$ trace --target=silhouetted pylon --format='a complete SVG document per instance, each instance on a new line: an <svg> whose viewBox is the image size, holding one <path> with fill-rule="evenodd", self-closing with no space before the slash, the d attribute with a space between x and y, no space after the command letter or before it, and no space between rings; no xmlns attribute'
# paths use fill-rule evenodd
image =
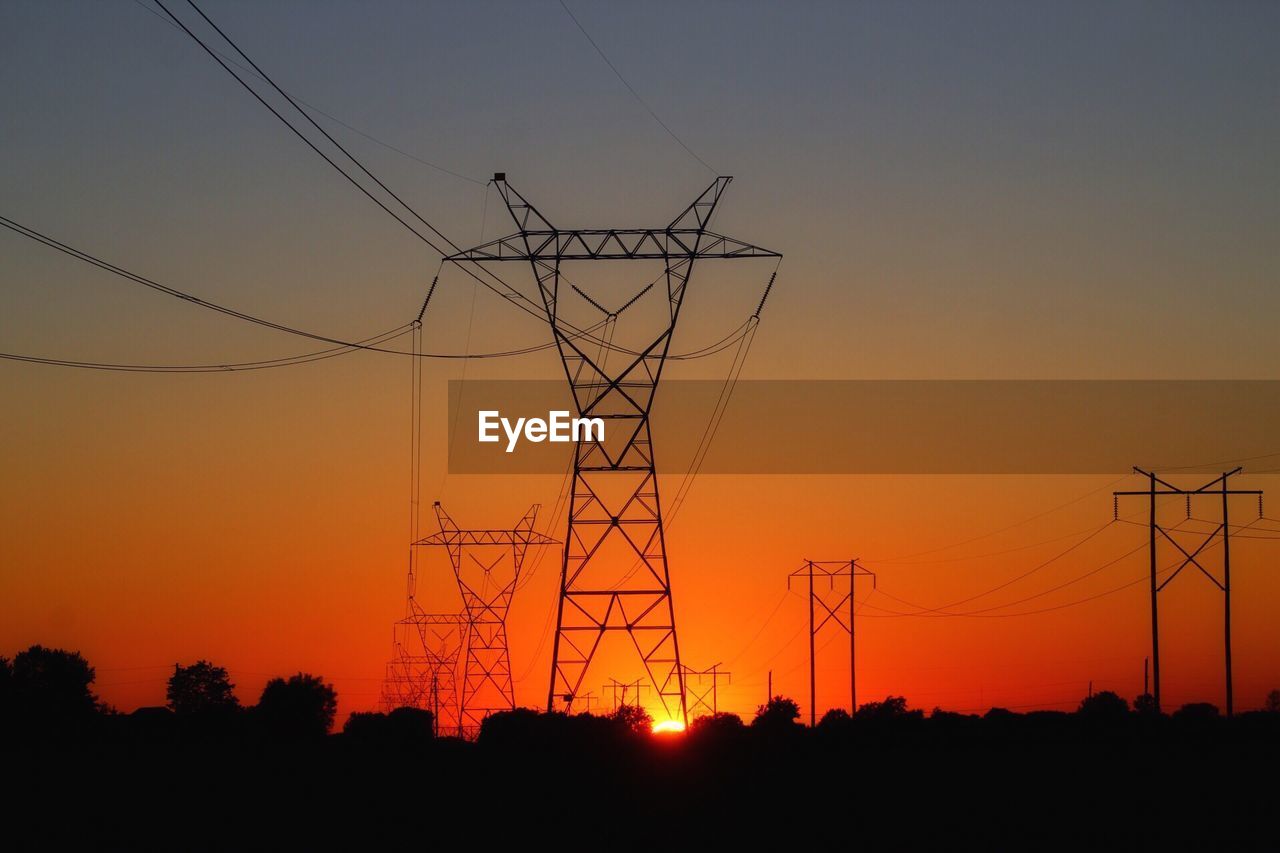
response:
<svg viewBox="0 0 1280 853"><path fill-rule="evenodd" d="M445 258L457 263L529 262L572 393L577 416L605 420L605 437L585 431L576 444L547 706L571 709L606 633L625 632L639 655L646 674L670 719L688 720L658 484L650 433L650 412L696 259L781 258L779 254L707 230L709 222L730 177L720 177L667 225L655 228L559 229L507 183L505 173L497 173L493 180L517 227L516 233ZM635 291L612 296L594 295L563 277L562 267L570 262L655 261L662 267L656 278ZM585 330L604 322L614 335L622 312L639 323L631 335L635 342L623 347L612 337L602 349L622 356L612 365L591 351L593 338ZM589 313L587 320L576 324L565 312L568 307Z"/></svg>
<svg viewBox="0 0 1280 853"><path fill-rule="evenodd" d="M506 617L518 586L525 556L529 547L552 544L558 541L533 530L539 506L535 504L513 529L460 529L436 501L434 507L440 527L440 531L415 543L420 546L445 546L462 597L465 636L461 675L459 734L465 736L476 734L483 719L492 712L516 708L506 624Z"/></svg>

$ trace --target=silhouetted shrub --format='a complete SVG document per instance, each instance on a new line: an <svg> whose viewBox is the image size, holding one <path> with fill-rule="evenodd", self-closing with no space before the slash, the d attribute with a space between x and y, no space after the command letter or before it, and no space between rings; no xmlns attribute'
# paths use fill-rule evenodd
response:
<svg viewBox="0 0 1280 853"><path fill-rule="evenodd" d="M887 696L885 700L878 702L872 702L860 705L854 716L855 721L886 721L910 719L923 719L923 711L918 709L914 710L908 710L906 698L899 696Z"/></svg>
<svg viewBox="0 0 1280 853"><path fill-rule="evenodd" d="M337 706L337 695L332 685L325 684L319 676L300 673L287 679L275 678L267 683L254 711L256 720L268 734L283 739L321 737L328 733L333 723Z"/></svg>
<svg viewBox="0 0 1280 853"><path fill-rule="evenodd" d="M825 731L841 731L847 729L852 719L850 713L842 708L833 708L825 712L818 722L818 729Z"/></svg>
<svg viewBox="0 0 1280 853"><path fill-rule="evenodd" d="M1129 712L1128 702L1113 691L1100 691L1082 700L1076 713L1084 718L1097 721L1114 721L1126 718Z"/></svg>
<svg viewBox="0 0 1280 853"><path fill-rule="evenodd" d="M1219 709L1211 703L1201 702L1185 704L1172 714L1173 719L1180 722L1193 724L1204 723L1218 720L1220 716Z"/></svg>
<svg viewBox="0 0 1280 853"><path fill-rule="evenodd" d="M350 715L343 727L343 734L348 740L361 743L400 747L410 747L424 744L434 739L434 717L430 711L411 707L402 707L385 714L378 712L355 712Z"/></svg>
<svg viewBox="0 0 1280 853"><path fill-rule="evenodd" d="M169 678L166 695L168 705L176 714L185 715L223 713L233 712L239 708L239 701L233 692L234 686L230 681L226 669L202 660L188 666L175 665L173 675Z"/></svg>
<svg viewBox="0 0 1280 853"><path fill-rule="evenodd" d="M730 736L745 730L745 724L738 715L727 712L719 712L714 714L698 717L690 725L690 733L700 737L719 737Z"/></svg>
<svg viewBox="0 0 1280 853"><path fill-rule="evenodd" d="M90 719L98 709L98 703L90 688L95 678L95 671L79 653L34 645L15 656L9 677L13 711L31 724L42 726Z"/></svg>
<svg viewBox="0 0 1280 853"><path fill-rule="evenodd" d="M567 716L559 712L543 714L529 708L518 708L508 711L496 712L484 718L480 727L478 742L488 746L514 746L528 744L534 742L539 733L545 733Z"/></svg>
<svg viewBox="0 0 1280 853"><path fill-rule="evenodd" d="M1143 693L1136 697L1133 703L1133 709L1134 713L1145 716L1153 716L1159 713L1154 696L1149 693Z"/></svg>
<svg viewBox="0 0 1280 853"><path fill-rule="evenodd" d="M12 665L8 658L0 656L0 718L5 717L11 710L13 699Z"/></svg>
<svg viewBox="0 0 1280 853"><path fill-rule="evenodd" d="M636 733L647 733L652 730L653 722L652 717L642 706L623 704L613 711L609 718L631 732Z"/></svg>
<svg viewBox="0 0 1280 853"><path fill-rule="evenodd" d="M789 729L797 726L800 713L798 703L789 698L780 695L770 698L766 704L758 707L751 726L758 729L769 730Z"/></svg>

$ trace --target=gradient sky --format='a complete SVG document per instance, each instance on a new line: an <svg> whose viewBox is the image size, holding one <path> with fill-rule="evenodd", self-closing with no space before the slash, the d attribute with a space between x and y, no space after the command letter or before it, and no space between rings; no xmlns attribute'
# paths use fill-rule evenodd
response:
<svg viewBox="0 0 1280 853"><path fill-rule="evenodd" d="M1280 305L1280 7L1273 3L1117 3L609 4L577 0L569 5L633 86L693 151L734 180L715 227L787 254L743 376L766 378L1275 378L1280 349L1273 322ZM99 668L99 692L122 708L162 702L166 666L204 656L228 666L249 702L267 676L309 669L337 682L344 712L372 707L403 593L408 489L408 363L367 353L273 372L191 376L107 374L0 362L0 654L37 642L81 649ZM0 7L0 213L149 277L265 317L350 340L411 320L439 260L320 161L145 0L7 3ZM480 185L497 169L560 226L664 224L712 179L632 98L557 3L249 3L207 0L203 8L290 93L387 143L481 182L462 181L325 121L325 126L460 245L511 230L495 194ZM691 665L732 664L726 705L745 713L761 700L770 668L779 691L805 696L801 599L783 599L786 574L804 557L867 557L886 592L932 607L969 596L1019 574L1111 518L1110 477L836 477L699 477L668 538L683 649ZM1088 685L1138 693L1148 628L1142 585L1087 605L1013 618L876 618L873 597L859 626L862 698L902 693L920 707L1073 706ZM135 287L7 232L0 234L0 350L61 358L168 363L263 359L317 348ZM557 377L557 358L546 351L515 362L428 363L424 498L444 500L462 525L508 524L532 502L555 503L558 477L450 478L443 469L445 381L455 377ZM1256 705L1280 680L1275 543L1245 539L1235 548L1237 706ZM1186 577L1166 598L1166 700L1221 700L1219 603L1202 578ZM500 349L546 341L546 328L449 270L424 324L427 350ZM676 349L717 340L753 309L770 268L746 265L698 273ZM545 694L556 561L546 558L511 614L518 699L533 704ZM1013 602L1073 579L1142 543L1142 528L1118 524L1062 560L981 603ZM1008 612L1076 601L1142 575L1142 554ZM820 705L848 701L839 639L824 655ZM1000 529L1087 494L1072 506L955 549L894 560ZM675 366L673 376L723 377L724 358ZM455 606L437 563L434 610ZM1256 475L1239 485L1275 489L1275 475Z"/></svg>

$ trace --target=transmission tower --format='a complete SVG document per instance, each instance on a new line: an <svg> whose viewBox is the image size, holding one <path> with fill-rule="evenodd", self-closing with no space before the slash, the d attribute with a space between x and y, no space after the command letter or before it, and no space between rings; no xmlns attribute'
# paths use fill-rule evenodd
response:
<svg viewBox="0 0 1280 853"><path fill-rule="evenodd" d="M689 717L696 720L700 716L718 714L718 689L722 680L726 684L731 683L731 673L720 669L722 664L718 663L702 670L696 670L686 666L683 670Z"/></svg>
<svg viewBox="0 0 1280 853"><path fill-rule="evenodd" d="M875 588L876 575L853 559L840 561L823 561L805 560L805 566L788 575L788 590L794 580L807 579L809 619L809 666L811 726L816 726L816 637L830 621L848 633L850 641L850 668L851 714L857 711L856 689L855 605L854 586L857 577L870 577ZM820 607L824 611L820 622L815 621L815 610ZM848 591L842 591L840 585L841 580L848 580ZM814 584L816 580L826 582L826 589Z"/></svg>
<svg viewBox="0 0 1280 853"><path fill-rule="evenodd" d="M1256 495L1258 502L1258 516L1262 517L1262 490L1229 489L1228 479L1242 471L1241 466L1229 471L1195 489L1187 489L1174 486L1152 472L1145 471L1135 466L1134 472L1149 479L1149 487L1145 490L1123 490L1114 492L1113 517L1119 516L1119 498L1126 496L1147 496L1149 503L1149 579L1152 641L1151 666L1154 705L1158 712L1161 708L1161 677L1159 639L1158 594L1188 566L1197 568L1224 596L1224 662L1226 705L1227 716L1232 716L1234 711L1232 670L1231 591L1228 497L1238 495ZM1192 498L1217 497L1220 501L1221 521L1213 531L1204 535L1199 545L1191 550L1183 547L1157 519L1156 504L1157 496L1185 496L1187 518L1191 517ZM1180 563L1164 581L1158 580L1157 557L1158 536L1171 543L1180 555ZM1201 563L1201 553L1220 536L1222 546L1221 580Z"/></svg>
<svg viewBox="0 0 1280 853"><path fill-rule="evenodd" d="M649 420L654 397L696 259L778 258L782 255L707 230L708 223L731 177L721 177L665 227L629 229L558 229L498 173L493 178L518 230L510 235L446 258L454 263L529 262L580 417L601 417L606 423L606 436L586 435L576 445L547 707L571 709L606 632L627 632L668 717L687 722L684 687ZM648 285L617 297L595 296L564 278L564 265L581 261L658 261L665 289ZM631 313L645 316L646 329L636 333L638 344L626 350L608 346L626 356L612 366L588 353L588 338L565 316L574 293L581 298L576 310L602 313L608 323L636 303L645 303Z"/></svg>
<svg viewBox="0 0 1280 853"><path fill-rule="evenodd" d="M438 502L434 506L440 528L439 532L416 542L417 546L445 546L464 604L465 652L463 657L458 731L460 736L476 735L483 719L491 713L516 708L507 634L506 617L519 582L525 556L531 546L558 544L555 540L533 530L539 506L534 504L513 530L459 529Z"/></svg>
<svg viewBox="0 0 1280 853"><path fill-rule="evenodd" d="M435 732L457 730L460 720L456 673L467 620L460 614L428 614L418 610L393 625L393 654L386 667L380 702L383 712L389 712L400 707L413 707L432 711Z"/></svg>

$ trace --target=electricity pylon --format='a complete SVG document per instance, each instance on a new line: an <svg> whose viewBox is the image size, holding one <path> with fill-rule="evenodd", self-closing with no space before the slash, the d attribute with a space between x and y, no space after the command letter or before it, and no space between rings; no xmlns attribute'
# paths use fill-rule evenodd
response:
<svg viewBox="0 0 1280 853"><path fill-rule="evenodd" d="M722 664L718 663L702 670L696 670L686 666L683 669L689 717L696 720L700 716L708 715L713 716L718 713L718 689L722 680L727 685L731 680L731 673L720 669Z"/></svg>
<svg viewBox="0 0 1280 853"><path fill-rule="evenodd" d="M602 417L607 425L604 439L585 435L576 445L547 707L571 709L606 632L627 632L668 717L687 722L685 694L649 419L655 395L696 259L778 258L782 255L709 231L707 225L731 177L721 177L665 227L620 229L559 229L505 181L505 173L496 173L493 180L518 229L515 233L446 258L454 263L529 262L580 417ZM663 272L637 292L616 298L593 296L564 277L563 266L571 261L659 261ZM605 346L625 356L613 365L589 353L591 338L564 315L570 289L582 299L582 310L601 311L608 323L634 304L644 303L628 316L643 315L648 320L634 347ZM664 280L665 291L652 285ZM612 311L604 303L621 306Z"/></svg>
<svg viewBox="0 0 1280 853"><path fill-rule="evenodd" d="M460 736L475 735L485 717L494 712L515 709L515 701L506 625L506 617L519 582L525 556L530 546L557 544L555 540L533 530L539 506L534 504L513 530L460 529L436 501L434 505L440 531L416 542L417 546L445 546L463 600L465 628L465 653L463 657L458 730Z"/></svg>
<svg viewBox="0 0 1280 853"><path fill-rule="evenodd" d="M1113 492L1113 515L1118 518L1118 501L1121 496L1147 496L1149 500L1149 579L1152 643L1151 660L1154 704L1157 711L1161 710L1161 678L1159 641L1158 594L1188 566L1195 566L1224 596L1224 662L1226 705L1227 716L1232 716L1234 710L1232 668L1231 593L1228 498L1234 495L1252 495L1258 498L1260 518L1262 514L1262 490L1228 489L1228 478L1243 471L1240 466L1194 489L1186 489L1174 486L1156 475L1135 466L1134 472L1149 479L1149 487L1145 490L1123 490ZM1165 495L1185 496L1186 514L1190 519L1192 497L1220 497L1221 521L1192 551L1183 547L1157 519L1156 498ZM1172 544L1182 557L1181 562L1170 576L1159 582L1157 564L1157 533ZM1223 549L1220 580L1200 562L1202 552L1220 535Z"/></svg>
<svg viewBox="0 0 1280 853"><path fill-rule="evenodd" d="M411 597L410 602L411 614L393 625L393 652L391 660L387 663L380 704L385 713L400 707L413 707L432 711L435 732L457 730L461 722L456 679L456 672L465 631L465 618L460 614L431 614L423 612Z"/></svg>
<svg viewBox="0 0 1280 853"><path fill-rule="evenodd" d="M811 726L816 726L816 656L815 643L817 635L832 620L842 629L848 632L850 640L850 666L851 714L857 711L856 692L855 600L854 585L857 577L869 576L875 589L875 574L852 559L839 561L823 561L805 560L805 566L788 575L788 590L794 579L806 578L808 587L809 631L809 665ZM815 605L820 606L824 612L820 622L815 622ZM837 584L842 579L848 579L848 592L842 592ZM827 581L827 590L815 586L815 578ZM841 611L847 606L847 618Z"/></svg>

